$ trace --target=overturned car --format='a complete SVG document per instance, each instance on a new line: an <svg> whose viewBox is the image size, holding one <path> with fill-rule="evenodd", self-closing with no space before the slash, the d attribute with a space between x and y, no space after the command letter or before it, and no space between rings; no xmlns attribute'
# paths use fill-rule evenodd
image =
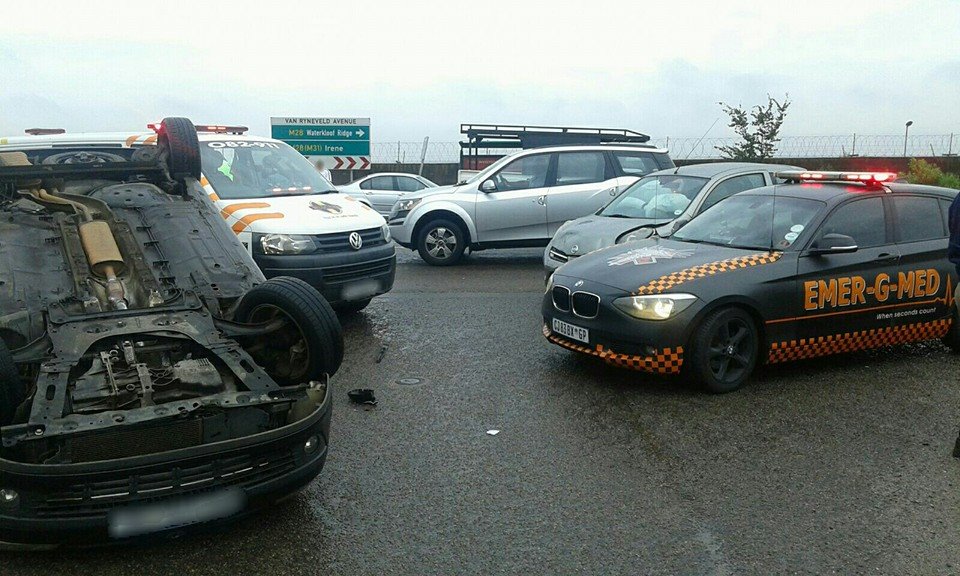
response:
<svg viewBox="0 0 960 576"><path fill-rule="evenodd" d="M266 280L199 186L200 156L195 127L183 117L163 121L156 147L145 147L130 159L73 152L45 157L38 165L26 153L0 148L0 547L12 548L107 544L159 534L174 535L194 525L225 521L268 505L304 486L319 473L326 459L331 406L327 379L338 369L344 352L341 328L331 307L316 290L300 280L284 277Z"/></svg>

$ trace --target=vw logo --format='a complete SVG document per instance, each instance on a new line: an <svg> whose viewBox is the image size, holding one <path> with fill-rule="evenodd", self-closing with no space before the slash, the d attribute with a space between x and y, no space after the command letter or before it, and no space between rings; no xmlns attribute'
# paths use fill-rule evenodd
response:
<svg viewBox="0 0 960 576"><path fill-rule="evenodd" d="M579 246L575 244L575 245L572 246L571 251L572 254L577 254L579 251Z"/></svg>
<svg viewBox="0 0 960 576"><path fill-rule="evenodd" d="M349 236L349 243L353 249L358 250L362 247L363 241L361 235L357 232L352 232Z"/></svg>
<svg viewBox="0 0 960 576"><path fill-rule="evenodd" d="M577 288L581 287L584 283L584 281L582 280L578 280L574 285L575 288Z"/></svg>

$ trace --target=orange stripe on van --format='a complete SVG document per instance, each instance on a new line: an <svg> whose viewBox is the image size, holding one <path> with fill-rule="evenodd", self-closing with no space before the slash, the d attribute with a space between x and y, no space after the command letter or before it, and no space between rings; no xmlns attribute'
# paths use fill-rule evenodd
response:
<svg viewBox="0 0 960 576"><path fill-rule="evenodd" d="M131 147L136 141L140 136L140 135L129 136L125 141L125 146L127 147Z"/></svg>
<svg viewBox="0 0 960 576"><path fill-rule="evenodd" d="M264 219L280 219L284 218L284 215L280 213L261 213L257 214L253 214L245 216L232 225L232 230L237 234L243 232L250 224L256 221Z"/></svg>
<svg viewBox="0 0 960 576"><path fill-rule="evenodd" d="M200 181L199 181L201 186L205 187L209 185L209 181L205 176L201 176Z"/></svg>
<svg viewBox="0 0 960 576"><path fill-rule="evenodd" d="M221 211L221 215L225 218L240 210L258 208L269 208L270 204L262 202L251 202L249 203L237 203L226 206Z"/></svg>
<svg viewBox="0 0 960 576"><path fill-rule="evenodd" d="M152 135L145 139L143 143L144 144L154 144L157 140L157 135Z"/></svg>

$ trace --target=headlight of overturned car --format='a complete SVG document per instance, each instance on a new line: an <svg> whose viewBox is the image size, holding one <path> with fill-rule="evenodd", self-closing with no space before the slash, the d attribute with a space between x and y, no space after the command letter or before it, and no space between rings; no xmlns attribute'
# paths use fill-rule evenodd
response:
<svg viewBox="0 0 960 576"><path fill-rule="evenodd" d="M687 308L697 300L693 294L662 294L658 295L647 295L617 298L612 304L625 313L635 318L647 320L666 320L677 315Z"/></svg>
<svg viewBox="0 0 960 576"><path fill-rule="evenodd" d="M310 236L298 235L276 234L265 234L260 237L260 245L264 254L274 255L283 254L300 254L314 251L316 247L314 241Z"/></svg>

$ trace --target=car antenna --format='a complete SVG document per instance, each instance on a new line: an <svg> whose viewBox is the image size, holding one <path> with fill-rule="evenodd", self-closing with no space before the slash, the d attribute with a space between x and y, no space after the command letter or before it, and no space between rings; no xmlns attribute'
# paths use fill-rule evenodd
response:
<svg viewBox="0 0 960 576"><path fill-rule="evenodd" d="M720 119L720 117L717 117L704 134L698 140L691 148L687 155L682 160L687 160L696 148L709 133ZM675 171L674 174L678 173L680 167L678 166Z"/></svg>

